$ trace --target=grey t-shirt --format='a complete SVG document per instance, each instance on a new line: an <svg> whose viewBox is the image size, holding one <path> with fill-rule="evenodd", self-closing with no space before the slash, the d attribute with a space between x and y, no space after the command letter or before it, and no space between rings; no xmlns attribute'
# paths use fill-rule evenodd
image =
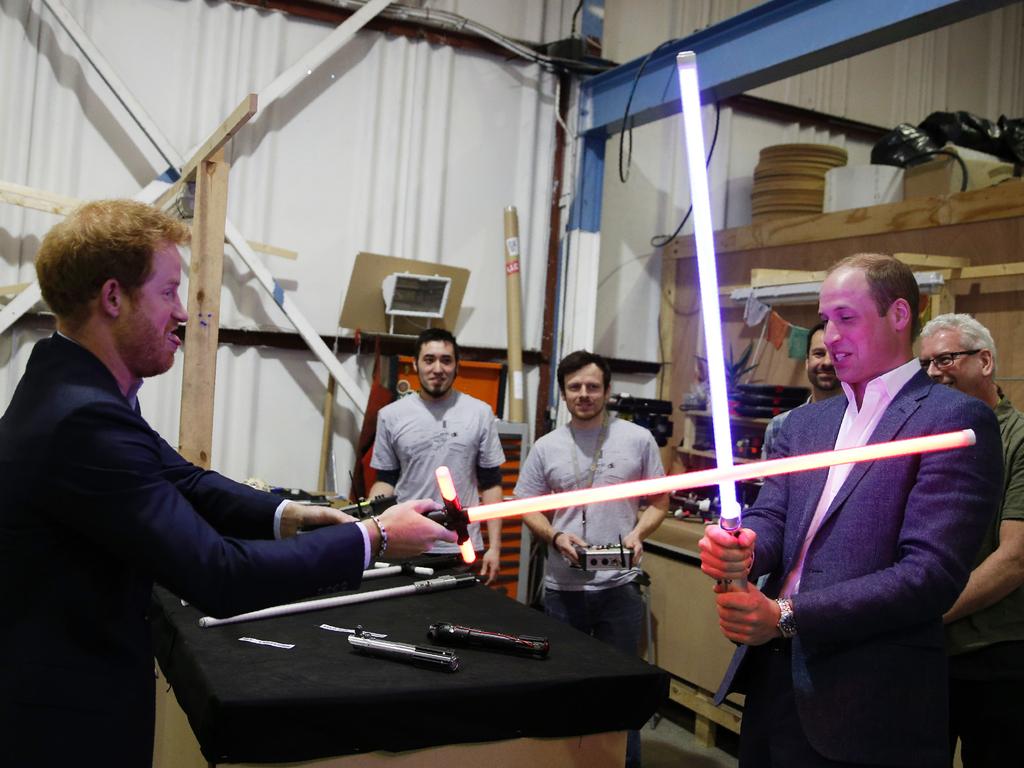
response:
<svg viewBox="0 0 1024 768"><path fill-rule="evenodd" d="M579 429L563 426L539 439L529 454L521 470L515 490L516 498L535 496L586 487L601 431L600 424L592 428ZM663 476L664 472L658 448L649 431L632 423L611 417L594 473L593 487ZM551 518L554 529L574 534L594 546L616 544L635 527L641 499L634 498L589 505L585 517L583 507L571 507L553 512ZM632 581L635 575L629 571L605 571L585 572L570 565L550 548L544 585L550 589L579 591L615 587ZM576 464L572 459L572 452L576 452Z"/></svg>
<svg viewBox="0 0 1024 768"><path fill-rule="evenodd" d="M429 498L441 502L435 475L436 468L443 465L449 468L462 504L467 507L477 505L479 501L476 467L498 467L505 461L498 435L495 416L488 404L452 389L450 395L440 401L426 400L417 394L406 396L380 410L371 466L379 470L401 470L395 492L399 501L421 498ZM483 543L479 524L471 524L470 535L476 549L482 549ZM439 541L430 551L434 553L458 552L457 545Z"/></svg>

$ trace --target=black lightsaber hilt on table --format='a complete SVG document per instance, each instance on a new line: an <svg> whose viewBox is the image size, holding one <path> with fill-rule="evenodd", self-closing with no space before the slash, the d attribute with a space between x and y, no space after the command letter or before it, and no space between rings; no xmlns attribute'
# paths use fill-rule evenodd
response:
<svg viewBox="0 0 1024 768"><path fill-rule="evenodd" d="M428 635L432 641L448 645L463 645L489 649L542 658L548 656L550 645L547 638L537 636L508 634L494 631L462 626L446 622L430 624Z"/></svg>

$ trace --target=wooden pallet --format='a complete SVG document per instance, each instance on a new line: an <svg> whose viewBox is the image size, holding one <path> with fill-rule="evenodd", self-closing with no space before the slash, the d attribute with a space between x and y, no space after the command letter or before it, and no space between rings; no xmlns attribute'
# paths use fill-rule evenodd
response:
<svg viewBox="0 0 1024 768"><path fill-rule="evenodd" d="M694 736L699 746L708 747L715 746L717 726L721 726L736 734L740 732L742 713L740 709L728 701L719 706L713 704L712 695L704 690L673 677L670 682L670 699L692 711L695 716Z"/></svg>

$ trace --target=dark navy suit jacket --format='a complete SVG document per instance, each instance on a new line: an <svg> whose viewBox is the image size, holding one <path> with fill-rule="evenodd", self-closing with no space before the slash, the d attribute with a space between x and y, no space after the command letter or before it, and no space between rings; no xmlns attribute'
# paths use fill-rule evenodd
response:
<svg viewBox="0 0 1024 768"><path fill-rule="evenodd" d="M129 405L108 369L86 349L57 335L37 343L0 427L0 742L11 765L150 765L153 750L154 666L147 613L154 580L213 616L231 615L313 594L356 587L363 571L364 539L355 525L341 525L282 541L273 541L273 517L280 500L185 462Z"/></svg>
<svg viewBox="0 0 1024 768"><path fill-rule="evenodd" d="M994 412L981 401L932 382L923 372L916 374L891 402L868 442L872 443L973 428L978 442L969 448L855 464L831 505L807 553L799 593L792 598L798 633L792 645L793 686L799 718L810 744L828 759L868 764L914 766L948 766L946 662L941 617L965 587L983 532L998 507L1002 470L1000 439ZM742 524L757 532L752 580L768 573L764 594L775 598L797 558L824 486L827 469L769 478ZM844 396L795 409L784 423L777 445L779 457L833 449L848 401ZM719 700L731 689L743 691L747 647L740 646L719 692ZM772 691L746 691L750 695L773 696Z"/></svg>

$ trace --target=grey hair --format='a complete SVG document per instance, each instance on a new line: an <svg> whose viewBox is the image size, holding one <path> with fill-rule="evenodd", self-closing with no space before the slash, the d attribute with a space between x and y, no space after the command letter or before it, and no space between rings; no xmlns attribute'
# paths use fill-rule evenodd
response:
<svg viewBox="0 0 1024 768"><path fill-rule="evenodd" d="M948 313L937 316L929 321L923 328L920 337L925 338L944 330L954 330L959 332L962 343L968 348L989 350L992 356L994 374L996 363L996 347L991 334L986 327L969 314L963 313Z"/></svg>

